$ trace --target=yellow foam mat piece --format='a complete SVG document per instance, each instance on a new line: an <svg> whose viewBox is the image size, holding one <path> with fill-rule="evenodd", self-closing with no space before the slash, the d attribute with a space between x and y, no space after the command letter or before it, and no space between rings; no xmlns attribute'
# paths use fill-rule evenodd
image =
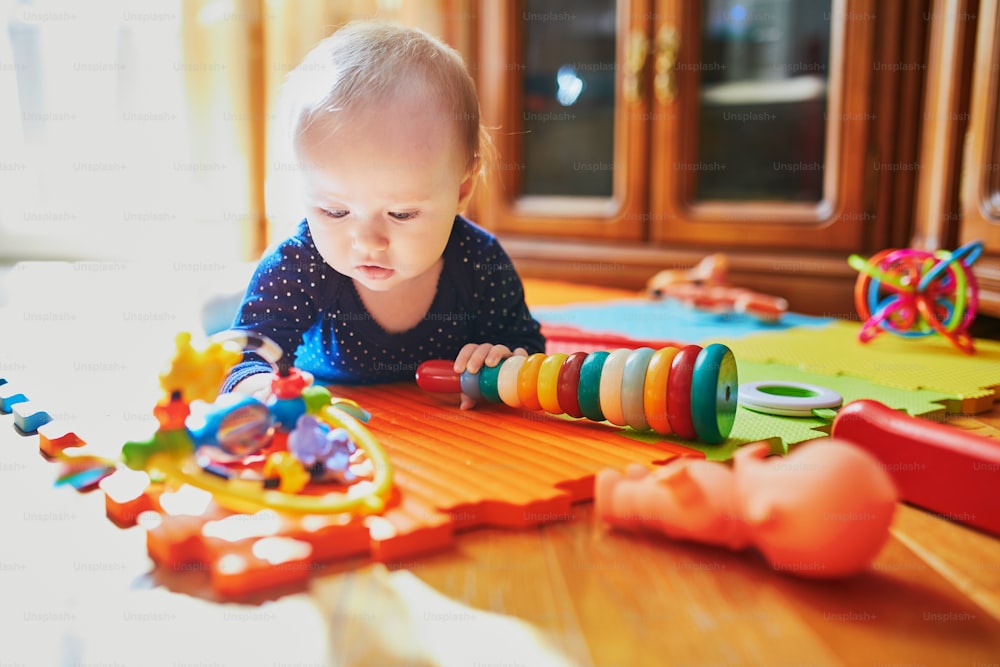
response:
<svg viewBox="0 0 1000 667"><path fill-rule="evenodd" d="M976 340L974 354L963 353L940 335L906 338L884 332L868 343L858 341L859 323L838 321L822 328L798 328L730 340L722 339L706 342L722 342L731 348L738 362L778 363L823 376L842 375L865 379L879 386L913 391L928 390L948 395L944 405L949 413L976 414L990 410L996 400L1000 399L1000 342Z"/></svg>

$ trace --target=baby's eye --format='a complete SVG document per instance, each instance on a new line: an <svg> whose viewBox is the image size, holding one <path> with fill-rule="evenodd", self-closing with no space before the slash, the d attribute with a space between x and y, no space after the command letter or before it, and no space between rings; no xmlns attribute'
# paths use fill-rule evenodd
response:
<svg viewBox="0 0 1000 667"><path fill-rule="evenodd" d="M320 210L324 216L332 218L337 219L345 217L348 213L348 211L341 209L335 209L331 210L322 208Z"/></svg>
<svg viewBox="0 0 1000 667"><path fill-rule="evenodd" d="M389 212L388 215L396 220L403 221L410 220L418 216L418 212Z"/></svg>

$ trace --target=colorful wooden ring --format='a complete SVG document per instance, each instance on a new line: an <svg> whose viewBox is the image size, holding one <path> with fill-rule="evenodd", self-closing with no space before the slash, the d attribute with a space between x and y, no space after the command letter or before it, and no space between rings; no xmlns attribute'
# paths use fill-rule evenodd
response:
<svg viewBox="0 0 1000 667"><path fill-rule="evenodd" d="M722 443L730 434L735 418L738 401L738 379L735 359L730 349L722 344L715 343L707 346L699 353L693 369L691 392L691 414L694 428L700 441L710 444Z"/></svg>
<svg viewBox="0 0 1000 667"><path fill-rule="evenodd" d="M627 425L636 430L641 431L649 430L649 426L644 413L644 390L648 364L655 351L649 347L641 347L631 351L626 361L623 372L621 398L623 417Z"/></svg>
<svg viewBox="0 0 1000 667"><path fill-rule="evenodd" d="M502 402L498 392L498 378L502 362L492 367L484 365L479 372L479 388L483 398L488 401L494 403Z"/></svg>
<svg viewBox="0 0 1000 667"><path fill-rule="evenodd" d="M518 394L518 379L520 370L528 357L522 356L513 356L506 359L502 362L500 371L498 377L498 393L502 402L510 407L516 408L521 407L522 403Z"/></svg>
<svg viewBox="0 0 1000 667"><path fill-rule="evenodd" d="M671 363L680 349L674 347L665 347L656 351L650 359L647 368L644 389L644 413L650 428L659 434L666 435L672 433L667 414L667 397L670 390L669 378Z"/></svg>
<svg viewBox="0 0 1000 667"><path fill-rule="evenodd" d="M667 396L667 413L669 422L675 434L682 439L691 440L697 439L697 433L694 427L691 412L691 392L694 368L698 356L703 348L697 345L687 345L679 350L672 361L670 375L670 389Z"/></svg>
<svg viewBox="0 0 1000 667"><path fill-rule="evenodd" d="M576 352L569 355L562 364L557 380L557 398L562 412L574 418L581 418L583 415L580 409L578 393L580 378L580 371L586 357L588 356L586 352Z"/></svg>
<svg viewBox="0 0 1000 667"><path fill-rule="evenodd" d="M537 411L542 409L538 399L538 376L541 365L547 357L544 353L534 353L527 358L519 373L518 380L518 396L523 407L530 411Z"/></svg>
<svg viewBox="0 0 1000 667"><path fill-rule="evenodd" d="M568 355L563 353L556 353L547 356L541 365L538 375L538 401L545 412L556 415L562 414L562 410L558 400L557 384L561 367Z"/></svg>
<svg viewBox="0 0 1000 667"><path fill-rule="evenodd" d="M460 378L460 384L461 392L473 400L478 400L482 397L479 386L479 378L478 374L472 373L466 370L461 373Z"/></svg>
<svg viewBox="0 0 1000 667"><path fill-rule="evenodd" d="M607 421L619 426L627 425L623 414L621 396L622 382L625 364L632 350L625 348L612 350L604 363L600 383L600 401L601 409Z"/></svg>
<svg viewBox="0 0 1000 667"><path fill-rule="evenodd" d="M606 350L589 353L580 368L578 395L578 404L582 415L588 419L599 422L605 420L600 403L600 381L604 363L609 354Z"/></svg>

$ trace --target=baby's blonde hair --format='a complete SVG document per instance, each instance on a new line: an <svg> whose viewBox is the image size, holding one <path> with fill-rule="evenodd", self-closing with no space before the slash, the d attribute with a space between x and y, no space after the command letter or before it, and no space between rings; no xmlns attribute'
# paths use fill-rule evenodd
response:
<svg viewBox="0 0 1000 667"><path fill-rule="evenodd" d="M448 118L454 120L460 142L467 158L467 169L479 171L482 166L481 149L488 137L482 128L475 84L460 54L437 38L419 29L383 21L365 20L348 23L320 42L287 77L283 91L294 143L311 124L321 118L339 125L340 117L348 118L352 112L369 105L388 103L396 91L416 77L428 86L430 95L440 100Z"/></svg>

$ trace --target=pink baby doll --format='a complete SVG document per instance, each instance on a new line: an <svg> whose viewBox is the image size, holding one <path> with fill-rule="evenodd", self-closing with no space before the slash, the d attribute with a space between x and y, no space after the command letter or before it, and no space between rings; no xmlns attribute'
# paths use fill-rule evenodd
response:
<svg viewBox="0 0 1000 667"><path fill-rule="evenodd" d="M734 457L734 466L683 457L651 472L638 465L630 466L624 475L609 468L598 473L595 484L595 503L598 517L620 529L653 529L674 539L691 540L740 550L750 545L758 549L775 569L815 578L850 576L867 568L887 541L898 495L893 482L874 457L848 441L826 438L802 444L785 457L768 457L768 444L759 442L739 449Z"/></svg>

